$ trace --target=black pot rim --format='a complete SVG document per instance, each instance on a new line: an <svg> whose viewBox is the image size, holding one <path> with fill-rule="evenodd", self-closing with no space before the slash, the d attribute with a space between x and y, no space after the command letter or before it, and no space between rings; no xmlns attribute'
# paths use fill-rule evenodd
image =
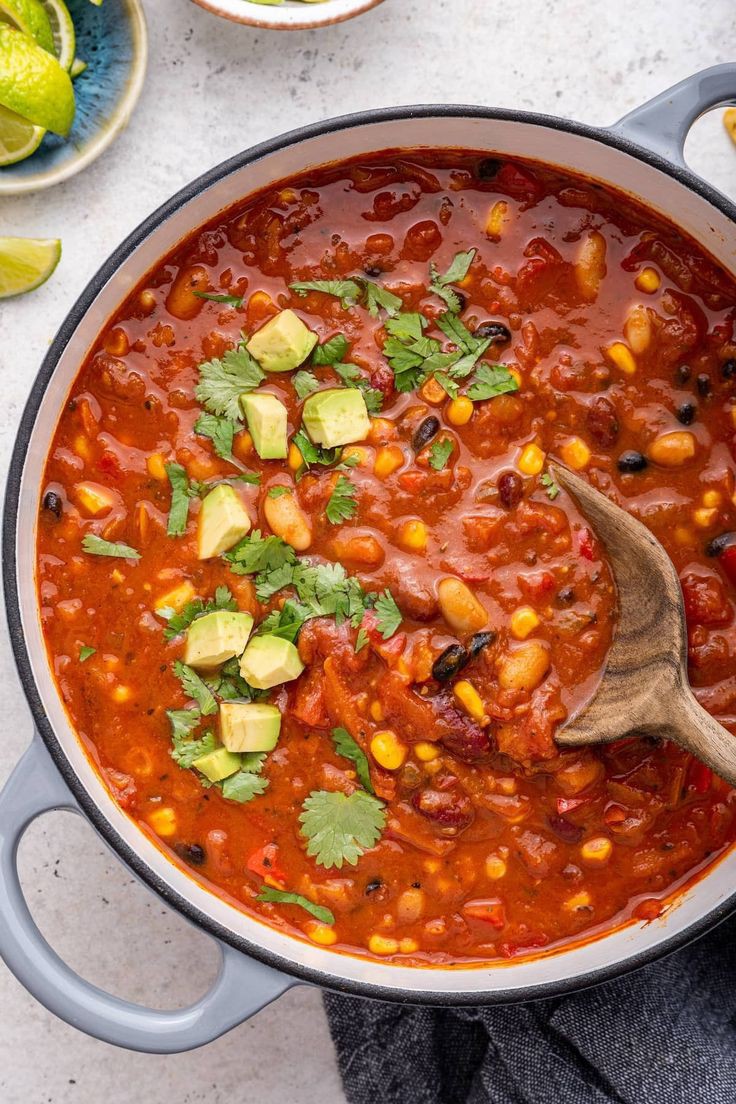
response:
<svg viewBox="0 0 736 1104"><path fill-rule="evenodd" d="M654 946L622 960L569 978L519 988L479 992L446 992L395 988L341 977L339 973L313 969L271 952L221 926L157 876L145 861L119 836L74 772L45 714L32 671L21 622L16 555L17 517L23 468L43 395L64 349L99 292L131 254L158 227L204 189L265 156L313 138L378 123L433 117L478 119L536 125L584 137L626 153L672 177L718 209L736 224L736 205L716 189L690 171L609 130L538 113L473 106L432 104L360 111L302 127L259 144L231 158L192 181L151 214L117 247L89 282L65 318L42 363L23 412L8 471L2 526L3 546L3 583L9 632L19 676L37 728L56 765L86 817L123 862L172 908L209 934L249 956L298 980L337 992L412 1005L498 1005L545 999L579 991L638 969L681 948L717 926L736 910L736 892L687 928ZM431 976L431 967L420 972L424 980ZM335 954L336 968L343 956Z"/></svg>

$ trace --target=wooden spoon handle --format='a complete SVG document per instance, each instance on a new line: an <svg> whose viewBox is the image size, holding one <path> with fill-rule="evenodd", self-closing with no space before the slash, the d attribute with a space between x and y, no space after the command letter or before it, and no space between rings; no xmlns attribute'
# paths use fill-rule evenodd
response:
<svg viewBox="0 0 736 1104"><path fill-rule="evenodd" d="M671 731L667 735L713 769L716 774L731 785L736 787L736 737L718 723L697 701L688 688L683 687L682 692L673 700L670 721Z"/></svg>

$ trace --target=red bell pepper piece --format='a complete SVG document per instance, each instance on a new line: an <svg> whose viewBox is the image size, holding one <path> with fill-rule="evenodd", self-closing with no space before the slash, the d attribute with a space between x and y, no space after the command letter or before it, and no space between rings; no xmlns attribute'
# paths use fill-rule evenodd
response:
<svg viewBox="0 0 736 1104"><path fill-rule="evenodd" d="M263 878L270 877L282 882L286 881L285 875L277 865L278 845L271 843L254 852L247 861L247 869Z"/></svg>

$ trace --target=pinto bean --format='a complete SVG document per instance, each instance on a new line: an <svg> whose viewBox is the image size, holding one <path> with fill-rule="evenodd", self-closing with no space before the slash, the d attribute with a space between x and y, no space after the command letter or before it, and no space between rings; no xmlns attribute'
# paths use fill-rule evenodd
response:
<svg viewBox="0 0 736 1104"><path fill-rule="evenodd" d="M312 543L312 527L308 516L301 508L293 492L290 490L276 498L266 497L263 506L265 517L273 533L281 538L289 544L297 551L305 551Z"/></svg>
<svg viewBox="0 0 736 1104"><path fill-rule="evenodd" d="M498 669L499 683L503 689L524 690L528 692L536 688L542 681L550 668L550 656L546 646L541 641L529 641L503 656L499 662Z"/></svg>
<svg viewBox="0 0 736 1104"><path fill-rule="evenodd" d="M440 581L438 588L439 603L442 614L450 626L457 632L475 632L484 628L488 620L488 616L486 610L466 584L459 579L450 576Z"/></svg>

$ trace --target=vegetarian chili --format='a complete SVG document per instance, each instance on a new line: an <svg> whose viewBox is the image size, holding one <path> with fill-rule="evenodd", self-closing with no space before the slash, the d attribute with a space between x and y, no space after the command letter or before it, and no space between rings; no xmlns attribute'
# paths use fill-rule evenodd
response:
<svg viewBox="0 0 736 1104"><path fill-rule="evenodd" d="M680 748L633 736L608 747L559 752L554 732L595 693L616 623L617 597L604 550L578 508L547 473L547 456L560 459L645 523L665 545L681 576L689 627L691 679L699 701L736 732L736 354L733 280L676 229L622 195L542 166L470 153L391 151L315 170L248 198L187 239L130 295L93 347L71 390L52 443L40 499L37 584L50 661L74 726L120 806L199 880L246 911L317 944L421 965L479 961L522 954L663 911L674 892L733 842L736 826L730 789Z"/></svg>

